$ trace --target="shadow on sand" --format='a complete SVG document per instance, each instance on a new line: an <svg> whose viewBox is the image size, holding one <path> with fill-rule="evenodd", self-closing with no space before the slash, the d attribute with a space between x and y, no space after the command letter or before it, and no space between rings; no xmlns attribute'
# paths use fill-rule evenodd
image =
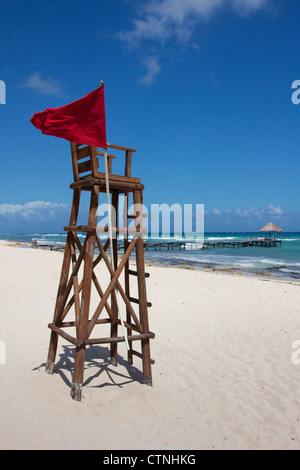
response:
<svg viewBox="0 0 300 470"><path fill-rule="evenodd" d="M143 375L142 371L131 365L121 356L118 353L118 365L122 367L122 371L119 371L118 367L111 365L110 360L110 350L106 347L95 345L91 345L86 348L85 363L85 375L89 376L84 380L83 387L88 385L97 388L102 388L111 386L122 387L127 384L133 382L138 382L143 384ZM72 376L75 358L75 346L62 345L62 350L56 363L54 369L54 373L59 374L67 386L71 389L72 383ZM39 370L47 365L44 363L32 370ZM98 385L90 385L101 376L101 383L97 380Z"/></svg>

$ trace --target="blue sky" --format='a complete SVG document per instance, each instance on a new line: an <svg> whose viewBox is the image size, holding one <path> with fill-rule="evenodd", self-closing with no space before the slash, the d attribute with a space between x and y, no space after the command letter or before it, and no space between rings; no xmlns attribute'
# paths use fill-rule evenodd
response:
<svg viewBox="0 0 300 470"><path fill-rule="evenodd" d="M298 0L130 0L14 1L3 0L1 4L0 27L0 79L6 83L6 104L0 104L1 162L0 185L0 232L31 231L60 231L67 222L72 194L69 185L72 179L71 161L68 142L58 138L43 135L29 122L32 115L49 107L58 107L80 98L98 86L101 79L105 81L107 136L109 142L136 148L133 164L133 174L140 177L145 186L145 204L205 204L205 231L255 231L268 222L278 223L287 231L300 231L300 190L299 179L300 107L292 103L292 83L300 78L300 8Z"/></svg>

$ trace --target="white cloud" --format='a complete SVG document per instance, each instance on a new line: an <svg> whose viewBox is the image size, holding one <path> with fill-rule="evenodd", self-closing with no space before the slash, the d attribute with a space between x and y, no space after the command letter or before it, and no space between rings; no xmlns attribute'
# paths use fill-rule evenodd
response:
<svg viewBox="0 0 300 470"><path fill-rule="evenodd" d="M259 229L268 223L274 223L280 226L285 232L294 231L299 231L300 225L300 211L292 211L284 210L279 206L270 204L265 206L257 208L251 206L247 208L219 209L211 209L205 211L205 222L207 231L234 231L238 232L247 231L259 231Z"/></svg>
<svg viewBox="0 0 300 470"><path fill-rule="evenodd" d="M275 0L145 0L141 5L137 14L132 20L132 28L124 31L120 31L117 36L122 42L128 46L130 51L137 50L151 51L152 56L156 47L166 44L168 40L175 40L177 45L199 49L199 45L192 40L193 35L197 26L202 23L208 21L208 19L222 9L230 9L237 14L244 17L254 14L270 5ZM151 57L152 63L148 60L148 65L143 60L142 65L148 66L148 72L142 81L145 83L152 83L161 70L156 58ZM158 56L158 48L155 55Z"/></svg>
<svg viewBox="0 0 300 470"><path fill-rule="evenodd" d="M141 13L141 17L133 19L133 29L130 31L120 32L119 37L130 45L135 46L144 40L156 40L162 42L174 36L180 42L187 42L190 38L196 23L210 15L220 6L224 3L224 0L164 0L160 1L156 0L149 0L145 3Z"/></svg>
<svg viewBox="0 0 300 470"><path fill-rule="evenodd" d="M44 79L39 73L35 73L30 76L22 86L23 87L32 89L44 95L54 95L62 97L64 96L63 89L63 84L60 82L50 77Z"/></svg>
<svg viewBox="0 0 300 470"><path fill-rule="evenodd" d="M219 209L214 209L212 210L213 214L217 215L221 215L221 210Z"/></svg>
<svg viewBox="0 0 300 470"><path fill-rule="evenodd" d="M4 216L17 213L22 207L21 205L2 204L1 204L0 205L0 216Z"/></svg>
<svg viewBox="0 0 300 470"><path fill-rule="evenodd" d="M192 35L197 24L207 20L210 16L214 14L222 7L231 7L234 11L243 16L247 16L248 14L255 13L269 5L271 0L149 0L144 3L140 13L140 17L133 19L133 28L128 31L119 32L119 38L132 47L138 46L141 41L150 40L162 42L174 37L180 43L188 43Z"/></svg>
<svg viewBox="0 0 300 470"><path fill-rule="evenodd" d="M220 217L222 216L227 217L251 218L260 218L262 219L271 216L275 217L282 216L284 213L280 206L276 207L270 203L267 207L263 207L259 209L254 208L256 207L251 206L247 208L242 209L238 208L234 209L211 209L211 213Z"/></svg>
<svg viewBox="0 0 300 470"><path fill-rule="evenodd" d="M143 60L143 64L146 68L146 74L142 77L141 81L145 84L151 84L154 80L156 75L160 73L160 66L157 59L154 57L147 57L147 58Z"/></svg>
<svg viewBox="0 0 300 470"><path fill-rule="evenodd" d="M32 219L42 221L46 221L50 219L54 219L58 216L68 211L70 207L66 204L62 204L42 201L32 201L34 202L29 202L22 205L20 204L0 204L0 219L9 219L28 220Z"/></svg>
<svg viewBox="0 0 300 470"><path fill-rule="evenodd" d="M269 0L231 0L232 6L239 14L243 16L247 16L250 14L256 13L260 9L268 7L270 3Z"/></svg>
<svg viewBox="0 0 300 470"><path fill-rule="evenodd" d="M283 212L281 208L279 207L281 206L275 207L271 204L268 206L268 210L269 209L271 214L274 214L279 215L283 214Z"/></svg>

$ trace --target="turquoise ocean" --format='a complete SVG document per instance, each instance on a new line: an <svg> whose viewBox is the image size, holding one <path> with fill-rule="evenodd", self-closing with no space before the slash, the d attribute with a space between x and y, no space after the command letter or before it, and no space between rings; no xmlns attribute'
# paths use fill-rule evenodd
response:
<svg viewBox="0 0 300 470"><path fill-rule="evenodd" d="M193 236L184 238L180 236L165 237L152 235L150 240L145 237L145 241L159 242L176 241L191 241L190 246L185 250L170 250L164 249L145 251L147 261L163 265L169 265L174 267L183 265L190 266L196 269L208 269L228 271L251 275L261 275L282 280L300 280L300 232L284 232L282 236L282 245L277 247L240 247L204 248L200 249L201 243ZM24 247L30 247L32 238L41 242L63 247L66 239L66 233L12 233L10 234L0 234L0 239L24 243ZM258 233L227 233L216 232L212 233L205 233L204 241L243 240L258 236ZM79 235L83 239L85 235Z"/></svg>

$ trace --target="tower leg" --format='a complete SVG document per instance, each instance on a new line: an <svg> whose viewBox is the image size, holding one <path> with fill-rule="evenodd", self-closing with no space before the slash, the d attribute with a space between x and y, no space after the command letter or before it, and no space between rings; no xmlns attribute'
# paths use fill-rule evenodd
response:
<svg viewBox="0 0 300 470"><path fill-rule="evenodd" d="M149 324L148 317L147 298L145 276L144 253L144 246L143 237L141 232L136 244L136 258L138 282L139 304L140 319L143 330L143 333L149 333ZM149 338L141 341L142 350L144 384L152 386L151 355L150 357L150 341ZM142 207L143 201L142 196L142 192L137 189L134 193L134 197L135 211L139 211L140 222L136 220L136 227L141 229L143 217Z"/></svg>
<svg viewBox="0 0 300 470"><path fill-rule="evenodd" d="M88 327L91 293L93 269L93 264L95 249L96 237L97 235L95 230L94 230L87 233L86 244L84 256L84 263L83 280L81 306L79 325L76 325L78 339L87 339L88 335ZM82 395L82 388L84 372L84 366L86 345L84 345L76 348L76 352L72 384L71 393L72 398L77 401L81 401ZM99 196L99 187L94 186L91 193L91 197L89 217L89 226L97 226L97 211Z"/></svg>
<svg viewBox="0 0 300 470"><path fill-rule="evenodd" d="M130 298L130 290L129 269L129 261L125 264L124 271L124 277L125 293L128 299ZM123 214L123 226L126 227L128 226L128 215L129 197L129 193L125 193L124 205ZM129 364L132 365L133 363L132 345L132 341L129 341L129 349L127 353L127 359ZM129 245L128 234L124 232L124 254L127 250ZM126 318L128 323L132 322L131 321L131 317L130 312L127 305L126 308ZM127 328L127 333L129 337L132 333L132 330L129 328Z"/></svg>
<svg viewBox="0 0 300 470"><path fill-rule="evenodd" d="M75 363L73 375L73 380L71 390L71 397L76 401L81 401L82 397L82 387L84 375L84 364L85 358L86 346L81 346L83 347L76 347Z"/></svg>
<svg viewBox="0 0 300 470"><path fill-rule="evenodd" d="M116 296L117 294L116 290L113 290L111 296L111 307L113 315L113 319L111 325L111 337L117 337L118 333L118 305ZM117 220L118 208L118 191L113 191L112 196L112 212L113 226L116 227L118 226ZM119 365L118 364L117 359L117 343L111 343L110 348L110 363L115 366ZM114 234L113 243L113 252L114 264L113 268L115 272L117 270L118 260L117 235L118 234Z"/></svg>
<svg viewBox="0 0 300 470"><path fill-rule="evenodd" d="M60 316L58 314L59 310L61 310L61 303L63 299L66 287L68 280L71 261L71 234L68 233L66 243L61 273L55 308L53 321L54 325L58 324L60 320ZM58 334L52 330L51 334L46 367L45 371L50 374L53 373L57 350L58 340ZM73 199L70 220L70 225L75 225L77 222L79 207L81 191L80 189L75 189L73 195Z"/></svg>
<svg viewBox="0 0 300 470"><path fill-rule="evenodd" d="M65 248L60 280L56 302L54 317L53 323L56 324L58 323L57 313L62 301L69 275L70 263L71 258L70 239L70 235L68 234ZM56 356L58 341L58 334L53 331L51 331L50 341L46 366L46 372L52 375Z"/></svg>

